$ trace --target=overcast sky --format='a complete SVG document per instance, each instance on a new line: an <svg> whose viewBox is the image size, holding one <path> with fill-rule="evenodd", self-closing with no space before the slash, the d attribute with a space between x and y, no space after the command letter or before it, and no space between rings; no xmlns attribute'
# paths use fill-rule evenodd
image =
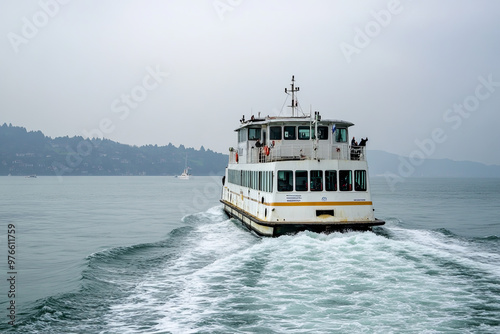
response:
<svg viewBox="0 0 500 334"><path fill-rule="evenodd" d="M153 144L208 148L225 154L236 141L235 129L241 116L287 114L290 110L282 109L292 74L300 88L298 100L304 112L320 111L324 118L346 120L355 123L350 135L369 138L368 147L406 156L478 161L489 164L500 164L500 2L491 0L311 1L279 0L122 0L118 1L78 0L0 1L0 121L44 132L48 136L98 135L123 143L136 145Z"/></svg>

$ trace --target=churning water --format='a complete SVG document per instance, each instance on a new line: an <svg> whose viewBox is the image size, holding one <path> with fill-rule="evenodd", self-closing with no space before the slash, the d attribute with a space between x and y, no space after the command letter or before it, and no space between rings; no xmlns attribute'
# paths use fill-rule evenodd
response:
<svg viewBox="0 0 500 334"><path fill-rule="evenodd" d="M16 302L18 306L15 327L8 324L7 284L2 283L0 300L3 313L0 330L23 333L382 333L498 333L500 329L500 221L498 217L500 180L446 180L420 179L408 180L392 193L382 179L372 179L373 197L377 217L388 222L372 232L333 233L328 235L308 232L276 238L259 238L225 215L217 201L220 191L220 180L208 177L184 181L163 177L74 178L59 183L56 178L23 179L19 178L2 178L1 201L2 245L6 245L7 223L16 225L19 258ZM7 275L6 260L2 260L2 274Z"/></svg>

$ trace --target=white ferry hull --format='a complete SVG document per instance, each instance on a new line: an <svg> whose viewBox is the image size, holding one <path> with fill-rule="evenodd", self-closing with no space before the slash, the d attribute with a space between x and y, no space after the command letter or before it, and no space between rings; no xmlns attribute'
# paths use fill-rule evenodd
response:
<svg viewBox="0 0 500 334"><path fill-rule="evenodd" d="M327 232L353 230L368 231L373 226L383 225L384 222L374 217L372 201L368 182L364 191L357 191L353 189L349 191L310 191L280 191L275 181L277 173L281 170L319 170L323 171L330 170L367 170L367 161L333 160L316 161L312 159L301 161L289 161L242 165L236 164L228 164L228 171L232 171L238 174L252 172L256 175L261 175L266 172L273 176L269 191L260 190L229 182L230 176L227 171L221 201L225 212L231 217L238 219L248 228L263 236L276 236L308 230L316 232Z"/></svg>
<svg viewBox="0 0 500 334"><path fill-rule="evenodd" d="M281 235L292 234L306 230L321 233L352 231L370 231L372 226L384 225L385 222L377 219L370 221L352 221L330 222L319 221L313 222L274 223L274 222L263 221L243 210L223 200L221 200L224 210L229 217L234 218L241 222L244 226L261 236L272 237L277 237Z"/></svg>

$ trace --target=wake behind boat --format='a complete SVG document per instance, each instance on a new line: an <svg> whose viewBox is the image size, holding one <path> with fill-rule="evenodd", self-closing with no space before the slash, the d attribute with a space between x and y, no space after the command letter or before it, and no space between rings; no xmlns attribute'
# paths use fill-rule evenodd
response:
<svg viewBox="0 0 500 334"><path fill-rule="evenodd" d="M346 121L338 120L323 120L317 111L314 115L296 116L298 104L294 94L299 91L292 76L291 90L284 90L292 95L292 117L271 117L244 119L240 120L240 126L236 130L238 137L237 148L229 148L229 161L223 180L222 202L224 210L229 216L239 219L245 226L262 236L276 236L306 230L318 231L359 230L368 230L373 226L386 223L375 218L371 198L366 157L365 146L350 145L348 141L349 136L348 129L355 124Z"/></svg>

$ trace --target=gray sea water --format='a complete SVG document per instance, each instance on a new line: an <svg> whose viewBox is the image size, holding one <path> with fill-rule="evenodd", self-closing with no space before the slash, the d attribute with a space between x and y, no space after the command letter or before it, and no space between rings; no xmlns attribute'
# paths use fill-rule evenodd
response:
<svg viewBox="0 0 500 334"><path fill-rule="evenodd" d="M188 181L167 177L45 177L33 179L0 176L0 332L25 333L500 333L500 179L407 179L392 191L383 178L371 179L373 200L377 217L386 220L386 225L367 232L320 234L308 232L276 238L259 238L225 215L218 202L221 188L221 177L194 177ZM9 225L15 232L15 298L9 295L8 235ZM15 303L15 326L8 324L12 299Z"/></svg>

